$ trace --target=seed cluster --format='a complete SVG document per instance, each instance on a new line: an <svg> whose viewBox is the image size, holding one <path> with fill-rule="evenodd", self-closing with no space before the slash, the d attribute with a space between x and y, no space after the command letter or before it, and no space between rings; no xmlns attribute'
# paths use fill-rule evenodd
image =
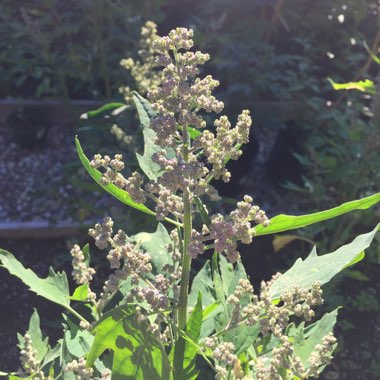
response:
<svg viewBox="0 0 380 380"><path fill-rule="evenodd" d="M124 59L120 62L121 66L128 70L135 82L135 90L141 94L146 94L149 89L154 85L160 83L160 73L154 68L156 67L155 60L155 51L153 48L154 41L158 38L157 31L157 25L151 21L147 21L141 29L141 37L139 43L140 48L138 52L139 60L134 60L131 58ZM127 105L131 105L133 101L132 96L132 91L130 87L126 86L120 88L120 92L124 95Z"/></svg>
<svg viewBox="0 0 380 380"><path fill-rule="evenodd" d="M241 325L258 326L263 337L273 334L279 340L279 344L272 350L271 358L259 357L254 365L257 380L281 380L282 378L279 374L281 369L287 369L289 373L300 378L318 377L320 367L329 363L336 339L331 333L325 336L315 348L309 359L309 366L306 367L294 352L293 345L289 337L285 333L292 316L296 316L308 321L315 315L311 307L323 303L321 286L318 282L314 283L310 290L302 289L297 287L283 294L279 304L274 304L269 294L269 288L281 274L277 274L269 282L262 282L260 296L255 295L249 280L240 279L234 291L227 299L227 303L233 306L230 316L230 320L224 331L228 331ZM235 368L239 362L234 351L235 349L231 342L222 342L218 344L218 334L204 339L203 346L213 350L212 355L218 362L216 378L225 379L229 368Z"/></svg>
<svg viewBox="0 0 380 380"><path fill-rule="evenodd" d="M37 358L37 350L33 347L33 343L30 335L27 332L24 336L23 346L20 352L20 358L21 364L26 374L31 374L38 373L38 376L42 375L41 379L43 379L43 372L39 373L39 369L40 363Z"/></svg>
<svg viewBox="0 0 380 380"><path fill-rule="evenodd" d="M78 285L87 284L87 285L92 281L93 275L97 272L86 264L84 255L82 251L76 243L70 252L73 258L72 262L73 270L72 275L74 279Z"/></svg>

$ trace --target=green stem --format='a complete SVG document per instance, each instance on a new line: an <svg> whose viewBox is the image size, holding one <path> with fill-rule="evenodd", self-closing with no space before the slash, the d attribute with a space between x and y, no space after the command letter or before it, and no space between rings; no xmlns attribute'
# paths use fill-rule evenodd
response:
<svg viewBox="0 0 380 380"><path fill-rule="evenodd" d="M88 324L90 323L82 316L72 308L69 306L64 306L65 309L75 316L80 320Z"/></svg>
<svg viewBox="0 0 380 380"><path fill-rule="evenodd" d="M187 313L188 293L191 262L191 257L189 254L188 249L192 227L191 204L189 191L187 187L183 194L184 207L183 230L183 239L182 262L182 270L180 290L180 305L178 313L178 328L183 331L185 330L187 319ZM186 126L183 126L183 156L186 163L188 160L188 135Z"/></svg>

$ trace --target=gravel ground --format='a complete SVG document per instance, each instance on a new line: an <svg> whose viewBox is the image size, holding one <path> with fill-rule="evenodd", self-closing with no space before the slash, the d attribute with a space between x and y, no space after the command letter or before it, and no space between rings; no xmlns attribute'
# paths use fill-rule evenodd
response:
<svg viewBox="0 0 380 380"><path fill-rule="evenodd" d="M21 148L13 142L8 128L2 126L0 137L0 145L1 149L0 158L0 180L2 184L0 192L0 220L5 221L23 220L22 221L49 219L53 216L58 219L65 218L65 201L75 191L71 185L64 182L64 165L76 158L75 153L72 133L69 133L69 127L55 126L49 130L46 140L40 145L32 149ZM46 183L51 191L47 193Z"/></svg>

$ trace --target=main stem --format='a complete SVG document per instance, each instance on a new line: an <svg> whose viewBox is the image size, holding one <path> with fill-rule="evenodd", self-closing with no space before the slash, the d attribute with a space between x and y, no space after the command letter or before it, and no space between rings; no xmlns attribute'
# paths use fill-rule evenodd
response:
<svg viewBox="0 0 380 380"><path fill-rule="evenodd" d="M180 290L180 305L178 313L178 328L181 330L185 330L187 319L187 310L188 296L189 282L191 263L191 258L188 252L188 249L192 227L191 204L189 191L186 187L183 194L184 208L183 231L182 269ZM188 162L188 135L186 126L183 126L182 130L183 144L183 157L185 162Z"/></svg>

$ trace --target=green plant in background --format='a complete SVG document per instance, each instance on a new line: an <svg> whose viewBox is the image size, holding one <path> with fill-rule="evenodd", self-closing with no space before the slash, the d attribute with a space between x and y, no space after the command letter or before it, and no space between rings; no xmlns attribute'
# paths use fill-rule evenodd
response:
<svg viewBox="0 0 380 380"><path fill-rule="evenodd" d="M190 51L193 45L193 30L178 28L154 42L157 66L163 66L161 84L151 88L148 94L149 102L135 92L133 96L140 119L144 141L144 153L136 157L145 176L135 171L129 178L124 177L122 156L117 154L112 158L96 154L91 162L85 155L77 138L76 143L79 157L87 171L98 184L124 204L156 218L159 222L155 232L142 232L130 237L123 230L114 231L112 218L106 218L89 231L99 249L106 250L111 272L101 291L96 292L92 285L95 272L90 263L89 246L72 248L73 277L77 285L75 291L70 291L65 273L56 273L52 268L47 278L40 278L24 266L9 252L1 250L0 263L12 274L18 277L35 293L65 308L63 337L52 348L40 330L38 313L33 313L28 331L19 337L20 355L22 370L8 375L10 379L31 378L104 379L189 379L204 378L214 372L217 379L305 379L318 376L331 359L336 342L332 332L337 318L338 308L316 319L314 308L323 303L321 286L342 270L360 261L380 226L372 226L371 231L357 237L350 243L329 254L318 256L315 247L305 260L298 259L287 272L262 283L260 292L255 292L240 261L237 243L249 244L261 235L276 233L307 226L358 209L367 209L380 202L380 193L315 214L296 216L279 215L269 220L248 194L229 215L216 214L204 201L217 199L218 195L211 182L220 179L228 181L231 175L225 167L229 159L239 159L241 146L248 142L251 119L247 110L242 111L234 128L225 115L215 120L214 128L207 129L204 113L221 113L224 104L211 95L219 83L210 76L199 78L199 69L209 58L208 54ZM190 278L191 263L202 255L211 256L194 278Z"/></svg>
<svg viewBox="0 0 380 380"><path fill-rule="evenodd" d="M1 97L42 98L57 98L61 99L76 98L110 98L116 93L119 86L128 80L121 68L117 70L116 65L124 55L132 55L137 48L135 42L144 19L159 19L161 1L109 1L99 0L78 2L70 0L65 2L53 1L33 1L14 0L2 2L0 6L0 33L6 37L0 42L1 80Z"/></svg>

